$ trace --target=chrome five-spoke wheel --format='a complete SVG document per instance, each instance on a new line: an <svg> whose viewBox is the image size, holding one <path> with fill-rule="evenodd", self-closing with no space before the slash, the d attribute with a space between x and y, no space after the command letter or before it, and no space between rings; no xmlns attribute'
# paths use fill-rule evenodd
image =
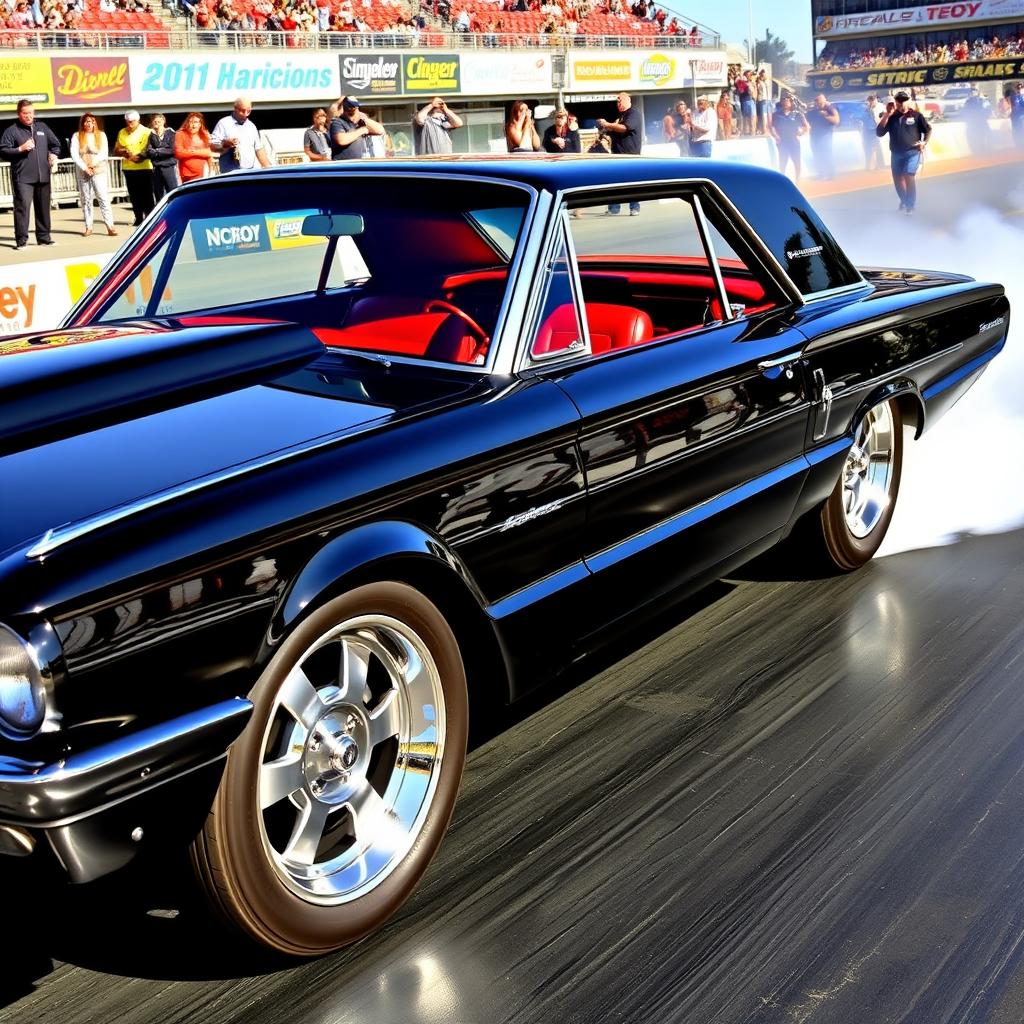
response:
<svg viewBox="0 0 1024 1024"><path fill-rule="evenodd" d="M445 706L436 664L420 637L403 622L381 616L365 616L348 620L323 635L304 653L280 687L265 734L259 780L261 836L265 851L287 886L310 902L328 905L349 901L379 883L400 862L418 835L436 785L444 755Z"/></svg>
<svg viewBox="0 0 1024 1024"><path fill-rule="evenodd" d="M863 539L875 529L892 500L891 487L893 478L894 436L893 416L889 403L884 403L871 409L858 426L854 443L844 464L842 479L844 513L848 529L854 538Z"/></svg>
<svg viewBox="0 0 1024 1024"><path fill-rule="evenodd" d="M367 584L324 604L294 629L252 690L253 718L232 749L206 826L192 848L197 877L215 909L239 930L269 948L294 955L313 955L343 946L376 928L408 898L439 846L454 807L465 758L468 715L465 674L456 638L441 612L419 592L401 583Z"/></svg>
<svg viewBox="0 0 1024 1024"><path fill-rule="evenodd" d="M897 401L889 400L871 407L856 425L853 441L834 489L820 510L819 528L810 553L818 560L824 554L825 564L846 571L858 568L871 558L882 543L894 510L901 476L903 443L903 419Z"/></svg>

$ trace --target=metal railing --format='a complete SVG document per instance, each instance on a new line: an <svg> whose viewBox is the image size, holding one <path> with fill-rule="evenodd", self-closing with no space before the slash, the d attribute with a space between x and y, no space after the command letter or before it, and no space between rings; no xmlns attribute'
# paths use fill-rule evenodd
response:
<svg viewBox="0 0 1024 1024"><path fill-rule="evenodd" d="M79 202L80 198L75 163L70 159L60 159L51 176L51 205L55 207L66 203ZM127 189L125 184L121 157L109 158L107 167L108 193L111 199L121 198L127 196ZM0 166L0 210L10 209L13 205L13 192L10 163L2 162Z"/></svg>
<svg viewBox="0 0 1024 1024"><path fill-rule="evenodd" d="M115 49L239 50L257 47L312 50L333 50L432 47L442 49L495 49L504 50L528 48L562 50L567 47L594 49L680 49L695 50L720 47L720 36L707 33L693 39L688 35L646 34L598 35L557 32L546 34L525 32L467 33L429 29L413 32L288 32L207 30L184 26L157 30L94 29L58 30L0 30L0 49L24 52L35 50L108 50Z"/></svg>

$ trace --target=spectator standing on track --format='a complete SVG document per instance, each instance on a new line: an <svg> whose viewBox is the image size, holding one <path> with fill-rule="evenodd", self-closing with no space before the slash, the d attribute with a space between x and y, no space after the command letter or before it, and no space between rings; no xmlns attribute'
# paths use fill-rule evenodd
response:
<svg viewBox="0 0 1024 1024"><path fill-rule="evenodd" d="M713 142L717 136L718 126L717 116L708 97L702 96L697 99L698 112L690 117L690 156L697 158L711 158L712 154Z"/></svg>
<svg viewBox="0 0 1024 1024"><path fill-rule="evenodd" d="M965 124L965 129L969 148L972 153L976 155L987 153L991 150L992 142L989 121L992 111L989 103L976 87L971 87L971 93L965 102L962 111L962 118Z"/></svg>
<svg viewBox="0 0 1024 1024"><path fill-rule="evenodd" d="M680 100L676 103L674 116L676 133L674 139L679 151L680 158L688 158L690 154L690 145L689 126L691 113L685 101Z"/></svg>
<svg viewBox="0 0 1024 1024"><path fill-rule="evenodd" d="M210 145L210 136L201 113L192 111L186 117L180 129L175 135L175 156L178 162L178 171L182 183L212 175L215 156Z"/></svg>
<svg viewBox="0 0 1024 1024"><path fill-rule="evenodd" d="M331 120L329 132L331 143L332 160L344 160L359 159L372 156L368 136L384 136L384 127L363 113L357 98L345 96L337 104L338 114Z"/></svg>
<svg viewBox="0 0 1024 1024"><path fill-rule="evenodd" d="M746 136L753 136L755 107L751 83L746 73L742 73L736 78L735 89L739 100L741 123L740 132Z"/></svg>
<svg viewBox="0 0 1024 1024"><path fill-rule="evenodd" d="M807 133L809 128L804 114L795 109L792 96L788 93L784 93L777 107L771 123L771 133L778 148L780 173L786 173L787 164L792 163L793 169L794 181L799 181L801 174L801 150L800 137Z"/></svg>
<svg viewBox="0 0 1024 1024"><path fill-rule="evenodd" d="M891 167L894 185L900 201L899 209L910 215L915 211L917 194L915 177L921 165L923 154L932 130L930 125L920 112L906 106L909 95L902 91L895 94L894 101L889 103L876 129L877 137L889 136Z"/></svg>
<svg viewBox="0 0 1024 1024"><path fill-rule="evenodd" d="M60 141L44 123L35 121L34 108L30 99L20 99L17 105L17 120L8 127L0 138L0 155L11 163L15 233L15 250L27 246L30 208L34 210L36 239L38 244L47 246L55 244L50 235L50 210L51 174L56 166L60 151Z"/></svg>
<svg viewBox="0 0 1024 1024"><path fill-rule="evenodd" d="M752 84L752 89L755 103L756 123L756 135L765 135L767 131L768 119L768 84L765 69L760 69L757 74Z"/></svg>
<svg viewBox="0 0 1024 1024"><path fill-rule="evenodd" d="M415 114L412 120L415 154L420 155L449 154L453 151L450 133L464 125L462 119L448 108L444 98L435 95L432 100Z"/></svg>
<svg viewBox="0 0 1024 1024"><path fill-rule="evenodd" d="M663 137L666 142L675 142L678 136L678 131L674 108L669 106L662 120L662 127Z"/></svg>
<svg viewBox="0 0 1024 1024"><path fill-rule="evenodd" d="M219 166L222 174L237 170L271 166L258 128L250 119L252 104L247 97L239 97L234 101L232 114L223 117L216 124L210 137L210 148L215 153L219 153Z"/></svg>
<svg viewBox="0 0 1024 1024"><path fill-rule="evenodd" d="M147 153L153 165L153 192L155 202L159 202L164 196L179 185L177 161L175 155L175 132L168 127L164 113L153 113L150 118L150 135L147 149Z"/></svg>
<svg viewBox="0 0 1024 1024"><path fill-rule="evenodd" d="M566 111L560 109L555 112L554 123L546 129L542 141L543 149L549 153L581 153L581 146L577 120Z"/></svg>
<svg viewBox="0 0 1024 1024"><path fill-rule="evenodd" d="M317 108L313 113L311 126L305 130L303 144L304 152L309 162L323 162L331 160L331 149L328 131L328 112L323 108Z"/></svg>
<svg viewBox="0 0 1024 1024"><path fill-rule="evenodd" d="M139 226L155 206L154 198L152 164L147 155L150 130L141 125L139 111L130 109L124 116L126 126L118 133L114 153L122 158L122 168L134 216L134 226Z"/></svg>
<svg viewBox="0 0 1024 1024"><path fill-rule="evenodd" d="M85 226L83 232L84 237L92 234L94 200L98 201L101 215L109 236L117 236L109 199L108 184L108 142L94 114L87 112L81 116L78 130L72 135L70 145L71 157L75 164L77 181Z"/></svg>
<svg viewBox="0 0 1024 1024"><path fill-rule="evenodd" d="M814 158L816 175L823 180L832 180L835 176L833 149L833 133L840 120L840 115L823 94L819 94L815 99L814 106L808 109L805 116L810 128L811 147Z"/></svg>
<svg viewBox="0 0 1024 1024"><path fill-rule="evenodd" d="M1024 148L1024 83L1019 81L1011 85L1007 85L1004 89L1004 98L1008 107L1014 141L1016 148Z"/></svg>
<svg viewBox="0 0 1024 1024"><path fill-rule="evenodd" d="M732 103L729 89L722 89L716 108L716 114L718 123L719 137L723 140L729 140L732 136Z"/></svg>
<svg viewBox="0 0 1024 1024"><path fill-rule="evenodd" d="M882 114L884 109L878 102L875 94L871 94L866 98L864 108L861 114L861 131L865 162L865 170L881 169L883 161L880 143L875 130Z"/></svg>
<svg viewBox="0 0 1024 1024"><path fill-rule="evenodd" d="M642 118L638 110L632 106L631 97L628 93L622 92L617 97L618 116L613 123L599 117L596 123L600 132L609 134L611 141L611 153L623 155L639 155L642 147ZM640 215L640 202L630 202L630 216ZM611 204L606 212L610 215L618 215L621 207L617 204Z"/></svg>

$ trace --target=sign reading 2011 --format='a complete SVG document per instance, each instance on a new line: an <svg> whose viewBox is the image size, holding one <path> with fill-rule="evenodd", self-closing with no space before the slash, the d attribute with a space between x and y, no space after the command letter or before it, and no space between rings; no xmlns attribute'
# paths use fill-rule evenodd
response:
<svg viewBox="0 0 1024 1024"><path fill-rule="evenodd" d="M240 55L206 60L154 60L143 57L132 57L132 80L135 85L137 101L145 102L147 96L164 104L170 101L187 101L199 91L205 99L230 100L241 94L257 100L292 98L313 99L338 90L338 72L336 59L314 55L301 55L285 60Z"/></svg>

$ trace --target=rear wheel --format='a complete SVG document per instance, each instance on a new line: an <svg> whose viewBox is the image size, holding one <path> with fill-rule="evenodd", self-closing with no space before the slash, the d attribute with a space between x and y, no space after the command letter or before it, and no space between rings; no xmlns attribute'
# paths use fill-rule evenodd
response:
<svg viewBox="0 0 1024 1024"><path fill-rule="evenodd" d="M832 565L844 571L857 569L871 559L882 543L894 511L901 477L903 445L903 421L898 404L890 400L871 408L858 425L852 445L834 490L819 512L814 547Z"/></svg>
<svg viewBox="0 0 1024 1024"><path fill-rule="evenodd" d="M276 951L303 956L320 954L352 942L378 927L407 899L439 846L453 810L465 759L468 712L465 675L456 640L439 610L418 592L398 582L363 586L324 605L296 630L272 661L251 694L256 709L247 730L230 750L223 778L204 830L193 846L193 861L201 885L217 910L252 939Z"/></svg>

